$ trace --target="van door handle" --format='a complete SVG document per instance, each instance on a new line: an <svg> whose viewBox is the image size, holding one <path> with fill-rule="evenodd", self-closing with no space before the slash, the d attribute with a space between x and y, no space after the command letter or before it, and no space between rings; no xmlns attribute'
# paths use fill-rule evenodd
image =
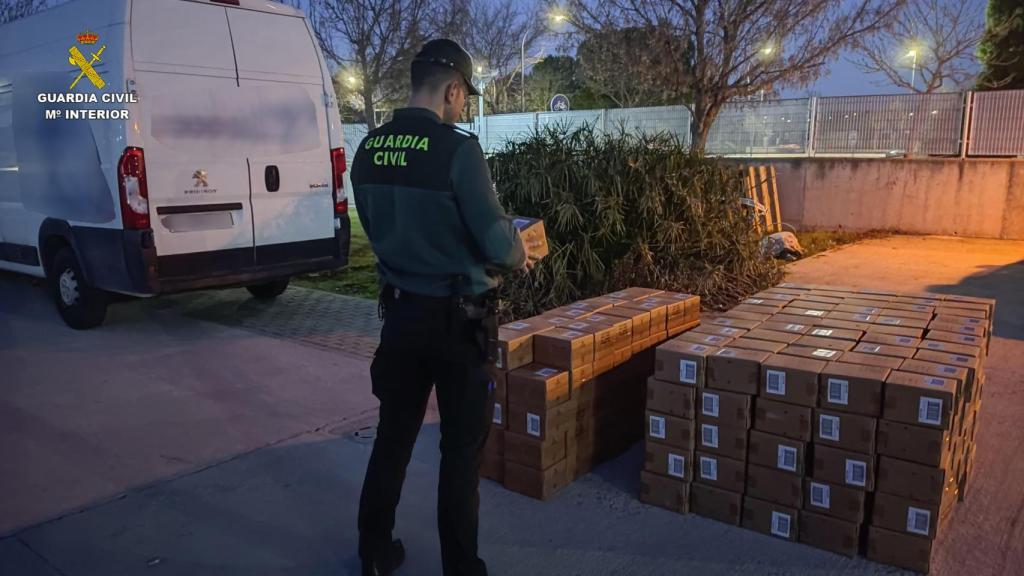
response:
<svg viewBox="0 0 1024 576"><path fill-rule="evenodd" d="M269 165L265 167L265 180L266 190L269 192L277 192L280 188L280 175L278 167L274 165Z"/></svg>

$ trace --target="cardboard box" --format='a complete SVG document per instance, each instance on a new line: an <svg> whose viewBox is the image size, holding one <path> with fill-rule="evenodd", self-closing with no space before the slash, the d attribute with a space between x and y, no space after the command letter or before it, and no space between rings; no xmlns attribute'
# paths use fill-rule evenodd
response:
<svg viewBox="0 0 1024 576"><path fill-rule="evenodd" d="M699 326L699 319L688 323L672 327L671 326L667 332L667 338L670 339L675 337Z"/></svg>
<svg viewBox="0 0 1024 576"><path fill-rule="evenodd" d="M748 432L744 429L729 427L722 427L718 425L702 421L698 414L697 425L697 437L696 448L701 451L725 456L732 459L746 461Z"/></svg>
<svg viewBox="0 0 1024 576"><path fill-rule="evenodd" d="M729 312L739 312L750 313L765 316L769 316L773 315L780 310L780 306L776 305L762 305L744 302L732 308Z"/></svg>
<svg viewBox="0 0 1024 576"><path fill-rule="evenodd" d="M895 496L937 504L941 503L947 482L955 475L945 469L902 460L882 455L879 459L876 484L876 490Z"/></svg>
<svg viewBox="0 0 1024 576"><path fill-rule="evenodd" d="M488 437L483 450L480 471L480 476L503 484L505 467L504 434L502 430L492 428L489 432Z"/></svg>
<svg viewBox="0 0 1024 576"><path fill-rule="evenodd" d="M789 472L801 476L805 474L807 443L751 429L748 440L748 461L752 464Z"/></svg>
<svg viewBox="0 0 1024 576"><path fill-rule="evenodd" d="M646 410L646 435L647 439L685 450L693 450L695 439L695 424L693 420L688 420Z"/></svg>
<svg viewBox="0 0 1024 576"><path fill-rule="evenodd" d="M512 370L533 362L533 336L537 333L552 329L551 325L538 319L528 319L505 324L499 327L497 339L491 344L496 347L496 356L495 367L504 370Z"/></svg>
<svg viewBox="0 0 1024 576"><path fill-rule="evenodd" d="M762 320L744 319L731 316L724 316L715 318L709 320L708 323L716 325L739 328L746 330L750 330L758 326Z"/></svg>
<svg viewBox="0 0 1024 576"><path fill-rule="evenodd" d="M956 388L958 396L965 389L969 374L967 369L963 367L948 364L944 364L918 359L909 359L904 361L900 368L900 371L936 376L956 381Z"/></svg>
<svg viewBox="0 0 1024 576"><path fill-rule="evenodd" d="M841 359L845 353L841 350L828 348L818 348L795 345L789 345L780 352L781 355L794 356L823 361L837 361Z"/></svg>
<svg viewBox="0 0 1024 576"><path fill-rule="evenodd" d="M875 478L875 457L818 444L814 446L813 469L812 477L816 480L848 487L861 489L870 492L874 490Z"/></svg>
<svg viewBox="0 0 1024 576"><path fill-rule="evenodd" d="M752 497L772 503L794 508L800 508L803 501L803 479L799 476L786 471L751 464L747 469L746 494Z"/></svg>
<svg viewBox="0 0 1024 576"><path fill-rule="evenodd" d="M827 313L824 317L829 319L852 322L871 324L876 319L876 315L873 314L832 311Z"/></svg>
<svg viewBox="0 0 1024 576"><path fill-rule="evenodd" d="M813 292L813 291L799 296L794 300L794 304L801 305L800 303L808 303L813 307L814 304L829 304L835 306L844 303L844 298L834 296L819 292Z"/></svg>
<svg viewBox="0 0 1024 576"><path fill-rule="evenodd" d="M706 360L708 356L717 352L719 348L680 340L670 340L656 347L655 356L654 376L660 380L704 387L706 380Z"/></svg>
<svg viewBox="0 0 1024 576"><path fill-rule="evenodd" d="M861 525L818 513L803 510L799 511L799 542L814 547L852 558L856 556L859 550Z"/></svg>
<svg viewBox="0 0 1024 576"><path fill-rule="evenodd" d="M881 419L878 423L878 430L876 438L878 454L884 455L933 467L943 467L950 461L952 442L951 431L902 423Z"/></svg>
<svg viewBox="0 0 1024 576"><path fill-rule="evenodd" d="M961 344L950 342L946 342L930 339L924 339L918 347L924 349L973 356L979 358L984 358L983 350L980 346L965 344Z"/></svg>
<svg viewBox="0 0 1024 576"><path fill-rule="evenodd" d="M880 315L875 318L874 323L886 326L905 327L907 328L922 329L926 328L928 324L928 320L910 318L888 315Z"/></svg>
<svg viewBox="0 0 1024 576"><path fill-rule="evenodd" d="M560 316L568 318L572 320L580 320L589 316L594 313L584 308L567 305L552 309L544 313L545 316Z"/></svg>
<svg viewBox="0 0 1024 576"><path fill-rule="evenodd" d="M956 396L957 384L956 380L901 371L892 371L886 381L883 409L883 418L892 421L944 429L951 429Z"/></svg>
<svg viewBox="0 0 1024 576"><path fill-rule="evenodd" d="M512 216L512 223L517 229L524 246L531 255L537 259L540 259L547 256L549 252L549 247L545 232L544 224L543 220L521 216Z"/></svg>
<svg viewBox="0 0 1024 576"><path fill-rule="evenodd" d="M844 352L839 362L847 364L854 364L868 366L884 367L893 370L898 369L903 360L902 358L854 352Z"/></svg>
<svg viewBox="0 0 1024 576"><path fill-rule="evenodd" d="M652 333L659 332L665 332L668 328L668 311L669 301L662 300L657 297L650 297L622 305L622 307L646 311L650 313L650 329ZM685 310L685 303L682 308Z"/></svg>
<svg viewBox="0 0 1024 576"><path fill-rule="evenodd" d="M646 504L656 506L680 513L688 513L690 494L689 488L690 484L677 479L661 476L645 471L641 471L641 478L639 496L640 501Z"/></svg>
<svg viewBox="0 0 1024 576"><path fill-rule="evenodd" d="M741 304L759 306L774 309L776 312L785 306L788 300L781 300L773 298L764 298L750 297L741 301Z"/></svg>
<svg viewBox="0 0 1024 576"><path fill-rule="evenodd" d="M873 332L867 332L861 337L861 342L867 343L880 344L888 346L895 346L915 348L920 344L921 340L913 337L879 333Z"/></svg>
<svg viewBox="0 0 1024 576"><path fill-rule="evenodd" d="M677 326L689 323L698 319L697 315L692 318L687 314L687 301L691 299L696 299L699 303L699 297L686 294L670 292L665 292L653 297L666 304L666 324L667 329Z"/></svg>
<svg viewBox="0 0 1024 576"><path fill-rule="evenodd" d="M987 319L983 317L968 317L959 315L939 314L933 317L933 322L943 323L958 326L974 326L985 327L989 325L989 323Z"/></svg>
<svg viewBox="0 0 1024 576"><path fill-rule="evenodd" d="M645 453L644 470L666 477L671 477L683 481L689 482L693 481L693 450L685 450L656 442L652 442L648 439L645 443Z"/></svg>
<svg viewBox="0 0 1024 576"><path fill-rule="evenodd" d="M569 381L569 373L563 370L539 364L531 364L509 372L507 376L508 396L508 402L528 406L554 407L568 400L570 396Z"/></svg>
<svg viewBox="0 0 1024 576"><path fill-rule="evenodd" d="M814 327L808 335L803 336L793 343L795 345L816 348L821 348L844 351L849 351L857 345L854 341L837 338L809 335L816 332L824 334L831 334L843 329L836 328ZM845 330L842 332L858 332Z"/></svg>
<svg viewBox="0 0 1024 576"><path fill-rule="evenodd" d="M841 312L855 314L861 314L870 316L879 314L882 309L879 304L864 304L859 301L858 302L850 305L846 299L843 304L837 305L834 309L835 312Z"/></svg>
<svg viewBox="0 0 1024 576"><path fill-rule="evenodd" d="M636 343L644 341L650 337L651 333L651 315L650 311L628 307L626 304L602 311L602 315L619 317L628 319L632 321L632 342Z"/></svg>
<svg viewBox="0 0 1024 576"><path fill-rule="evenodd" d="M566 458L568 432L563 432L556 434L550 434L543 440L530 436L526 436L510 432L504 432L504 452L506 461L514 462L536 469L546 469Z"/></svg>
<svg viewBox="0 0 1024 576"><path fill-rule="evenodd" d="M549 433L555 433L566 430L572 424L576 409L576 404L572 401L563 403L551 408L545 408L541 406L532 406L510 403L508 409L508 432L514 433L541 439L546 439Z"/></svg>
<svg viewBox="0 0 1024 576"><path fill-rule="evenodd" d="M925 349L919 349L913 358L947 365L962 367L967 370L967 375L964 389L964 393L967 397L968 401L973 401L973 392L978 373L981 367L981 361L976 357L968 355L944 352Z"/></svg>
<svg viewBox="0 0 1024 576"><path fill-rule="evenodd" d="M764 328L764 323L763 326L747 332L744 336L745 339L753 339L790 345L801 337L801 333L797 331L776 330ZM806 328L802 325L797 325L799 328Z"/></svg>
<svg viewBox="0 0 1024 576"><path fill-rule="evenodd" d="M612 334L613 348L618 349L631 345L633 341L632 334L632 320L628 318L623 318L618 316L608 315L602 311L591 314L582 320L585 322L597 324L604 326L611 326L613 330Z"/></svg>
<svg viewBox="0 0 1024 576"><path fill-rule="evenodd" d="M784 322L776 320L776 316L755 328L758 330L770 330L774 332L781 332L791 334L803 334L812 330L812 323L796 322Z"/></svg>
<svg viewBox="0 0 1024 576"><path fill-rule="evenodd" d="M734 340L733 338L712 334L691 331L683 333L676 337L677 340L702 344L709 346L721 347L729 343Z"/></svg>
<svg viewBox="0 0 1024 576"><path fill-rule="evenodd" d="M614 367L618 367L628 362L632 359L633 355L632 348L628 346L621 349L615 351L614 363Z"/></svg>
<svg viewBox="0 0 1024 576"><path fill-rule="evenodd" d="M595 363L614 358L614 351L623 346L618 337L619 328L610 322L599 322L591 321L587 318L573 321L563 327L568 330L592 334L594 338L593 345L594 349L593 356Z"/></svg>
<svg viewBox="0 0 1024 576"><path fill-rule="evenodd" d="M867 558L873 561L915 571L925 574L929 572L931 564L932 541L915 535L903 534L873 526L869 526L867 540Z"/></svg>
<svg viewBox="0 0 1024 576"><path fill-rule="evenodd" d="M671 382L665 382L652 377L647 378L646 395L646 406L649 410L689 420L695 419L695 402L696 388Z"/></svg>
<svg viewBox="0 0 1024 576"><path fill-rule="evenodd" d="M865 332L875 325L865 322L850 321L825 317L827 318L816 320L814 322L814 327L823 327L838 328Z"/></svg>
<svg viewBox="0 0 1024 576"><path fill-rule="evenodd" d="M844 520L852 523L861 524L865 519L867 493L860 489L850 488L836 484L821 481L808 478L804 478L804 509Z"/></svg>
<svg viewBox="0 0 1024 576"><path fill-rule="evenodd" d="M896 326L885 324L870 324L865 331L873 333L891 334L916 338L922 338L924 334L924 329L907 327L905 326Z"/></svg>
<svg viewBox="0 0 1024 576"><path fill-rule="evenodd" d="M778 354L769 357L762 362L758 395L775 400L805 406L813 406L817 405L819 375L826 365L824 361Z"/></svg>
<svg viewBox="0 0 1024 576"><path fill-rule="evenodd" d="M982 339L986 338L988 334L987 328L983 325L969 325L953 321L944 321L932 320L928 326L928 330L936 330L946 332L976 336Z"/></svg>
<svg viewBox="0 0 1024 576"><path fill-rule="evenodd" d="M806 442L810 441L812 436L812 408L770 400L759 396L755 401L754 429L772 434Z"/></svg>
<svg viewBox="0 0 1024 576"><path fill-rule="evenodd" d="M549 499L558 491L568 485L569 481L567 462L564 460L545 470L539 470L511 462L506 462L504 484L507 489L522 494L544 501Z"/></svg>
<svg viewBox="0 0 1024 576"><path fill-rule="evenodd" d="M703 388L696 395L696 411L703 422L714 424L724 427L734 427L748 430L752 424L752 397L748 395L729 392L707 388Z"/></svg>
<svg viewBox="0 0 1024 576"><path fill-rule="evenodd" d="M889 368L837 362L830 362L823 369L820 376L819 405L833 410L876 417L881 414L883 385L890 372Z"/></svg>
<svg viewBox="0 0 1024 576"><path fill-rule="evenodd" d="M723 313L723 317L731 319L740 319L744 320L755 321L759 323L769 319L772 314L770 313L744 312L733 309Z"/></svg>
<svg viewBox="0 0 1024 576"><path fill-rule="evenodd" d="M729 458L716 454L698 451L695 455L694 462L694 481L698 483L712 486L732 492L743 493L746 477L746 462Z"/></svg>
<svg viewBox="0 0 1024 576"><path fill-rule="evenodd" d="M534 358L535 362L549 366L569 370L574 370L586 364L594 364L594 334L561 328L553 328L553 329L534 335Z"/></svg>
<svg viewBox="0 0 1024 576"><path fill-rule="evenodd" d="M875 454L876 417L874 417L821 409L816 409L814 416L814 436L812 441L816 444L827 445L865 454Z"/></svg>
<svg viewBox="0 0 1024 576"><path fill-rule="evenodd" d="M707 378L706 385L711 388L752 395L757 393L760 364L770 357L768 353L732 348L722 348L707 357Z"/></svg>
<svg viewBox="0 0 1024 576"><path fill-rule="evenodd" d="M947 502L943 505L939 503L930 503L883 493L877 493L874 498L871 525L880 528L900 533L905 533L928 539L934 539L937 535L940 523L940 517L945 508L949 507L955 499L947 497Z"/></svg>
<svg viewBox="0 0 1024 576"><path fill-rule="evenodd" d="M916 349L903 346L893 346L882 344L867 342L861 342L853 348L854 352L894 357L903 359L912 358Z"/></svg>
<svg viewBox="0 0 1024 576"><path fill-rule="evenodd" d="M930 318L935 312L935 307L915 304L909 304L893 302L889 302L882 305L886 311L900 310L904 311L915 312L922 315L921 317L926 319Z"/></svg>
<svg viewBox="0 0 1024 576"><path fill-rule="evenodd" d="M798 533L798 510L795 508L783 506L754 498L746 495L743 500L742 523L743 527L752 530L791 541L796 541Z"/></svg>
<svg viewBox="0 0 1024 576"><path fill-rule="evenodd" d="M743 496L739 493L735 493L702 484L692 484L690 490L691 498L690 511L698 515L732 525L739 525L741 517Z"/></svg>
<svg viewBox="0 0 1024 576"><path fill-rule="evenodd" d="M785 348L786 344L779 342L773 342L743 337L732 341L728 345L729 348L751 350L773 354L778 352Z"/></svg>
<svg viewBox="0 0 1024 576"><path fill-rule="evenodd" d="M604 301L597 299L585 299L587 300L578 301L568 305L567 308L582 310L591 313L598 313L602 310L612 307L614 304L610 302Z"/></svg>
<svg viewBox="0 0 1024 576"><path fill-rule="evenodd" d="M748 333L748 331L740 328L736 328L725 326L720 326L712 324L702 324L693 328L691 332L695 333L710 334L732 339L738 338Z"/></svg>
<svg viewBox="0 0 1024 576"><path fill-rule="evenodd" d="M661 290L643 287L631 287L607 294L607 297L612 298L633 301L640 300L662 294L665 291Z"/></svg>

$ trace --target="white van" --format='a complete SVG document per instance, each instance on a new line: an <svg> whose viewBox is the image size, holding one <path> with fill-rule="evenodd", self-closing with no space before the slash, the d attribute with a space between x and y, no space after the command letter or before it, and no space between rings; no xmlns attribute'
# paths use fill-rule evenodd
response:
<svg viewBox="0 0 1024 576"><path fill-rule="evenodd" d="M344 181L345 163L342 131L330 73L303 13L270 0L77 0L0 27L0 268L47 278L62 317L74 329L102 324L110 292L141 296L213 287L246 286L255 297L272 298L284 291L291 275L345 266L348 259L350 229Z"/></svg>

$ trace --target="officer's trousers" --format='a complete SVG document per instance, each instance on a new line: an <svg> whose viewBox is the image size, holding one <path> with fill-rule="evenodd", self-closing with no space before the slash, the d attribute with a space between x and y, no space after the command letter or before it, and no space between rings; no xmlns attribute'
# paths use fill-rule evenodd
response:
<svg viewBox="0 0 1024 576"><path fill-rule="evenodd" d="M441 460L438 493L438 523L444 576L479 576L488 573L477 552L479 495L478 475L493 410L493 391L484 353L474 338L480 321L461 320L454 314L448 301L402 295L396 300L389 294L385 302L385 317L380 343L371 366L372 391L380 401L379 424L362 491L358 522L360 534L360 556L365 559L387 549L391 542L396 509L413 447L424 417L431 389L435 387L441 422Z"/></svg>

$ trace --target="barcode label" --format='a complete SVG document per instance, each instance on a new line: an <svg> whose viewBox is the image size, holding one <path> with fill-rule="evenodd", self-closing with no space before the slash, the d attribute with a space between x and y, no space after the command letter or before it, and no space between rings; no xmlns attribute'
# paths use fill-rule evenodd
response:
<svg viewBox="0 0 1024 576"><path fill-rule="evenodd" d="M816 329L811 331L813 335L822 336L830 336L833 334L833 330L829 329Z"/></svg>
<svg viewBox="0 0 1024 576"><path fill-rule="evenodd" d="M845 475L847 484L862 487L866 486L867 467L866 462L862 461L846 459Z"/></svg>
<svg viewBox="0 0 1024 576"><path fill-rule="evenodd" d="M702 397L702 414L713 417L719 417L719 395L705 392Z"/></svg>
<svg viewBox="0 0 1024 576"><path fill-rule="evenodd" d="M658 439L665 439L666 433L665 419L662 417L651 415L649 419L649 433L650 437Z"/></svg>
<svg viewBox="0 0 1024 576"><path fill-rule="evenodd" d="M785 329L788 331L800 332L806 329L806 325L796 324L787 324Z"/></svg>
<svg viewBox="0 0 1024 576"><path fill-rule="evenodd" d="M791 516L788 514L772 511L771 531L772 535L778 536L784 538L790 538L791 524Z"/></svg>
<svg viewBox="0 0 1024 576"><path fill-rule="evenodd" d="M907 518L907 532L926 536L930 536L930 527L931 511L913 507L908 507Z"/></svg>
<svg viewBox="0 0 1024 576"><path fill-rule="evenodd" d="M717 460L712 458L704 457L700 457L700 470L701 478L709 480L717 480Z"/></svg>
<svg viewBox="0 0 1024 576"><path fill-rule="evenodd" d="M786 395L786 376L785 372L774 370L766 370L766 391L768 394L781 395Z"/></svg>
<svg viewBox="0 0 1024 576"><path fill-rule="evenodd" d="M527 413L527 433L538 438L541 434L541 421L540 416L532 413Z"/></svg>
<svg viewBox="0 0 1024 576"><path fill-rule="evenodd" d="M728 319L724 318L719 318L714 321L714 323L721 325L725 325L727 326L732 324L732 321Z"/></svg>
<svg viewBox="0 0 1024 576"><path fill-rule="evenodd" d="M845 380L834 378L829 378L827 391L828 393L828 402L833 404L844 405L848 405L849 382Z"/></svg>
<svg viewBox="0 0 1024 576"><path fill-rule="evenodd" d="M826 313L825 311L817 310L806 310L803 315L808 315L818 317L824 316Z"/></svg>
<svg viewBox="0 0 1024 576"><path fill-rule="evenodd" d="M811 482L811 504L814 506L826 509L830 509L830 486L823 484Z"/></svg>
<svg viewBox="0 0 1024 576"><path fill-rule="evenodd" d="M718 426L705 424L702 427L701 441L703 446L714 448L718 448L719 444Z"/></svg>
<svg viewBox="0 0 1024 576"><path fill-rule="evenodd" d="M881 323L891 325L897 325L901 323L901 319L897 318L884 318L880 320Z"/></svg>
<svg viewBox="0 0 1024 576"><path fill-rule="evenodd" d="M684 479L685 471L685 457L674 453L668 453L668 475Z"/></svg>
<svg viewBox="0 0 1024 576"><path fill-rule="evenodd" d="M838 351L826 349L817 349L811 353L812 355L820 357L830 358L836 355Z"/></svg>
<svg viewBox="0 0 1024 576"><path fill-rule="evenodd" d="M577 338L584 335L583 333L576 331L575 331L570 330L563 333L564 336L570 338Z"/></svg>
<svg viewBox="0 0 1024 576"><path fill-rule="evenodd" d="M941 387L945 385L945 380L937 377L925 378L926 383L932 386Z"/></svg>
<svg viewBox="0 0 1024 576"><path fill-rule="evenodd" d="M752 304L763 304L765 300L759 299L755 299L751 298L744 301L745 303Z"/></svg>
<svg viewBox="0 0 1024 576"><path fill-rule="evenodd" d="M697 366L696 362L689 360L679 360L679 380L684 383L692 384L696 384L697 380Z"/></svg>
<svg viewBox="0 0 1024 576"><path fill-rule="evenodd" d="M964 342L973 343L977 341L977 338L973 336L962 336L961 339Z"/></svg>
<svg viewBox="0 0 1024 576"><path fill-rule="evenodd" d="M942 419L943 399L939 398L922 397L919 401L919 407L918 422L933 425L942 425Z"/></svg>
<svg viewBox="0 0 1024 576"><path fill-rule="evenodd" d="M778 468L789 471L796 472L797 470L797 449L790 446L780 445L778 446L777 463Z"/></svg>
<svg viewBox="0 0 1024 576"><path fill-rule="evenodd" d="M707 350L708 348L707 346L699 344L693 344L688 348L692 351L699 352L703 352Z"/></svg>
<svg viewBox="0 0 1024 576"><path fill-rule="evenodd" d="M963 363L967 363L971 361L970 357L962 356L953 356L951 359L956 362Z"/></svg>
<svg viewBox="0 0 1024 576"><path fill-rule="evenodd" d="M913 339L912 339L908 337L900 337L896 339L898 343L908 345L913 343Z"/></svg>
<svg viewBox="0 0 1024 576"><path fill-rule="evenodd" d="M569 320L567 318L557 317L553 317L549 319L549 323L550 322L554 324L563 324L568 322Z"/></svg>
<svg viewBox="0 0 1024 576"><path fill-rule="evenodd" d="M565 314L573 318L578 318L578 317L587 313L585 310L575 309L571 310L569 310L565 312Z"/></svg>
<svg viewBox="0 0 1024 576"><path fill-rule="evenodd" d="M575 302L577 303L570 304L570 308L578 309L582 309L587 307L590 306L586 303L582 302Z"/></svg>
<svg viewBox="0 0 1024 576"><path fill-rule="evenodd" d="M952 366L944 366L943 365L942 370L945 374L954 374L957 372L957 368Z"/></svg>
<svg viewBox="0 0 1024 576"><path fill-rule="evenodd" d="M981 324L981 320L976 318L967 318L966 321L969 324L977 325Z"/></svg>
<svg viewBox="0 0 1024 576"><path fill-rule="evenodd" d="M609 297L614 298L625 298L627 293L619 291L621 292L610 293Z"/></svg>
<svg viewBox="0 0 1024 576"><path fill-rule="evenodd" d="M866 307L862 309L864 313L870 314L874 314L880 312L880 308L870 307Z"/></svg>
<svg viewBox="0 0 1024 576"><path fill-rule="evenodd" d="M879 345L865 345L862 349L866 352L873 353L877 353L881 351L882 347Z"/></svg>
<svg viewBox="0 0 1024 576"><path fill-rule="evenodd" d="M502 347L498 346L496 350L497 354L496 363L495 361L495 366L500 369L504 367L504 351Z"/></svg>
<svg viewBox="0 0 1024 576"><path fill-rule="evenodd" d="M529 324L524 322L515 322L510 324L505 327L516 330L521 330L529 327Z"/></svg>
<svg viewBox="0 0 1024 576"><path fill-rule="evenodd" d="M503 422L502 407L502 403L495 402L494 405L493 415L492 422L495 424L501 425Z"/></svg>
<svg viewBox="0 0 1024 576"><path fill-rule="evenodd" d="M925 344L926 347L932 349L940 349L942 348L942 344L937 342L929 342Z"/></svg>
<svg viewBox="0 0 1024 576"><path fill-rule="evenodd" d="M706 337L707 341L715 343L722 341L723 339L722 337L713 335L710 335Z"/></svg>
<svg viewBox="0 0 1024 576"><path fill-rule="evenodd" d="M866 322L871 320L872 318L873 317L867 314L857 314L854 316L855 320L862 321Z"/></svg>
<svg viewBox="0 0 1024 576"><path fill-rule="evenodd" d="M734 328L724 328L720 331L726 335L730 335L735 334L739 332L739 330Z"/></svg>
<svg viewBox="0 0 1024 576"><path fill-rule="evenodd" d="M819 420L819 436L820 438L837 442L840 441L840 422L839 417L821 414Z"/></svg>
<svg viewBox="0 0 1024 576"><path fill-rule="evenodd" d="M573 323L568 325L568 326L577 330L584 329L588 327L589 326L587 323L583 322L575 322Z"/></svg>
<svg viewBox="0 0 1024 576"><path fill-rule="evenodd" d="M547 378L554 375L559 373L559 370L551 368L542 368L535 371L536 375Z"/></svg>
<svg viewBox="0 0 1024 576"><path fill-rule="evenodd" d="M732 349L726 348L724 348L719 350L716 354L718 356L735 356L736 352Z"/></svg>

